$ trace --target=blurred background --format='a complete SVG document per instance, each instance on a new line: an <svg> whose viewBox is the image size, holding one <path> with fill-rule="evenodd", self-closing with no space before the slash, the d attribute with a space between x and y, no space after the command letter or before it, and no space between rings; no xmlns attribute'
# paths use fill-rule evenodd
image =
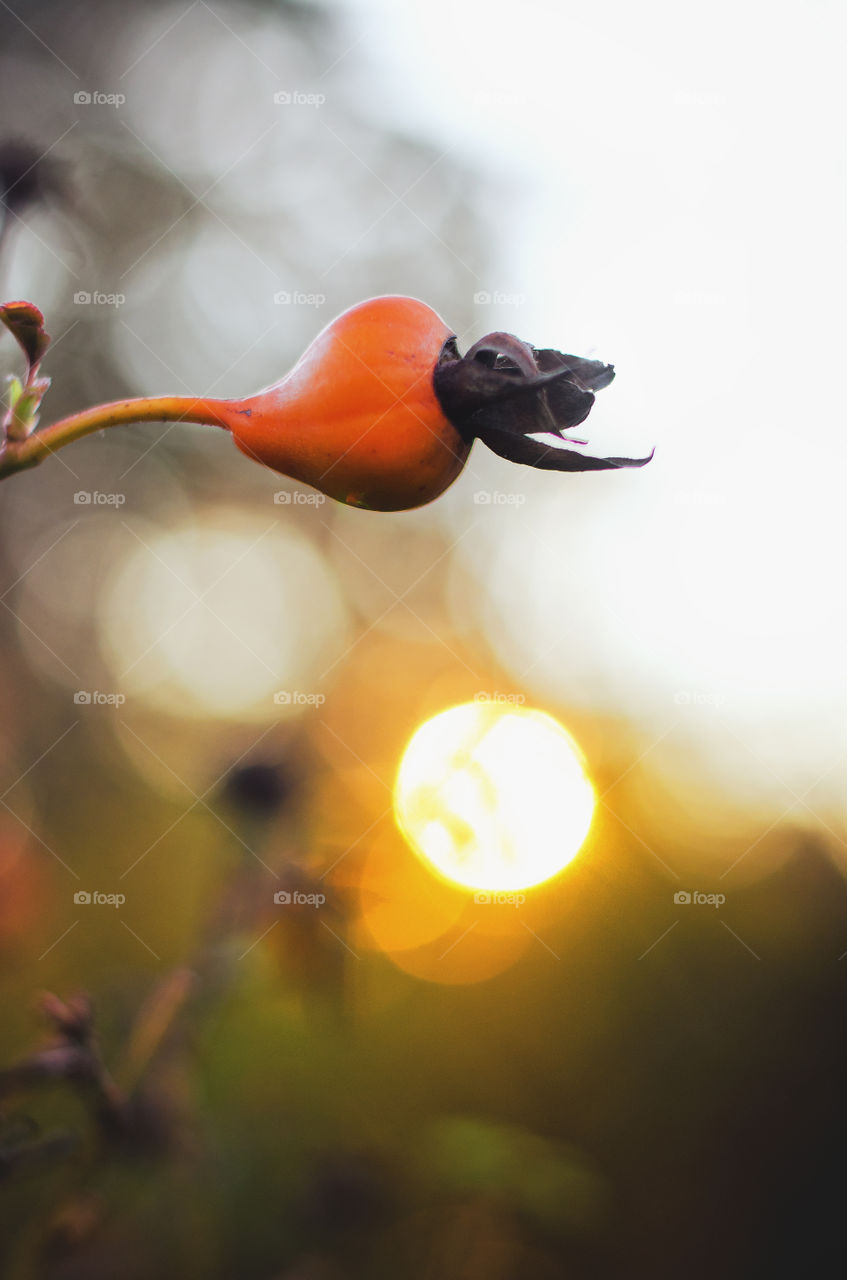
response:
<svg viewBox="0 0 847 1280"><path fill-rule="evenodd" d="M0 1093L0 1196L4 1274L13 1277L479 1278L835 1274L843 1243L844 1046L838 1034L847 971L845 594L841 582L843 415L834 378L845 344L843 15L826 1L772 9L721 1L698 13L666 3L453 3L119 3L37 0L0 6L1 293L39 305L52 335L45 423L104 399L146 394L244 395L279 379L328 320L365 296L402 292L426 299L468 345L491 330L615 363L618 375L585 424L596 454L657 455L644 471L564 476L514 466L477 446L458 482L433 506L393 516L341 507L248 462L220 431L182 424L137 426L92 437L3 485L0 495L0 944L4 1022ZM481 903L416 859L393 817L396 775L411 735L440 711L469 703L547 712L574 738L597 803L580 855L518 903ZM558 850L573 797L550 783L540 760L526 802ZM86 1010L37 1004L40 992L92 998L96 1045ZM5 335L0 371L20 372L19 352Z"/></svg>

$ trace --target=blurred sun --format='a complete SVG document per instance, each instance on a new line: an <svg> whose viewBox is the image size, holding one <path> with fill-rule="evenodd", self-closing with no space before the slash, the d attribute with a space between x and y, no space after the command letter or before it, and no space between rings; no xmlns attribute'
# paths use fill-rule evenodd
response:
<svg viewBox="0 0 847 1280"><path fill-rule="evenodd" d="M427 721L413 734L400 764L394 794L395 815L404 836L427 865L448 880L474 890L509 891L534 886L554 876L576 856L588 833L594 810L594 795L579 749L562 726L549 715L533 709L489 700L456 706Z"/></svg>

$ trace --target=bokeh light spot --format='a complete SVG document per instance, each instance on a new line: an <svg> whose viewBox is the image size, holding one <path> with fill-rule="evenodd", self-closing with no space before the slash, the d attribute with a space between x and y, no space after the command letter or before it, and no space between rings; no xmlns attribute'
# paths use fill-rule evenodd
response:
<svg viewBox="0 0 847 1280"><path fill-rule="evenodd" d="M346 610L336 579L318 548L292 524L256 519L236 509L216 508L182 525L136 538L108 593L101 617L102 645L117 680L130 696L171 714L241 720L275 719L316 705L316 690L323 671L345 644Z"/></svg>
<svg viewBox="0 0 847 1280"><path fill-rule="evenodd" d="M588 833L594 810L594 794L578 748L564 728L548 714L518 705L486 701L459 705L435 716L415 732L403 756L395 788L395 814L401 830L417 854L441 877L475 890L506 891L535 886L557 874L576 856Z"/></svg>

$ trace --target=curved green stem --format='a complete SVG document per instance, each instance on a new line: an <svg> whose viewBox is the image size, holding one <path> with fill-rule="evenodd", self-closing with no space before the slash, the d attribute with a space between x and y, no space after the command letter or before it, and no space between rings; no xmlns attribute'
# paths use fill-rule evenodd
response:
<svg viewBox="0 0 847 1280"><path fill-rule="evenodd" d="M35 431L22 441L8 440L0 447L0 479L16 472L36 465L65 445L103 428L147 421L172 422L182 421L215 425L228 430L231 411L229 401L183 396L143 397L111 402L84 410Z"/></svg>

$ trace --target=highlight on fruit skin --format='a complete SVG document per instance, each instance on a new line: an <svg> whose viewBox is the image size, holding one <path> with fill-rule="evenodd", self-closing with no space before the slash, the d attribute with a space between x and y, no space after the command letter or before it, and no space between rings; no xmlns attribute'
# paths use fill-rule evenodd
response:
<svg viewBox="0 0 847 1280"><path fill-rule="evenodd" d="M27 302L0 306L0 317L28 355L28 382L16 384L0 446L0 477L35 464L61 446L103 427L138 421L182 421L212 423L229 431L244 454L341 502L374 510L405 510L419 507L439 496L460 475L476 438L504 458L537 468L573 472L643 466L650 458L596 458L572 448L587 443L564 434L586 419L596 394L615 377L612 365L533 346L508 333L491 333L460 355L456 336L429 305L407 296L383 296L367 300L342 313L322 330L288 374L276 383L242 400L179 396L145 397L97 406L38 430L36 410L49 382L35 377L49 341L39 310Z"/></svg>

